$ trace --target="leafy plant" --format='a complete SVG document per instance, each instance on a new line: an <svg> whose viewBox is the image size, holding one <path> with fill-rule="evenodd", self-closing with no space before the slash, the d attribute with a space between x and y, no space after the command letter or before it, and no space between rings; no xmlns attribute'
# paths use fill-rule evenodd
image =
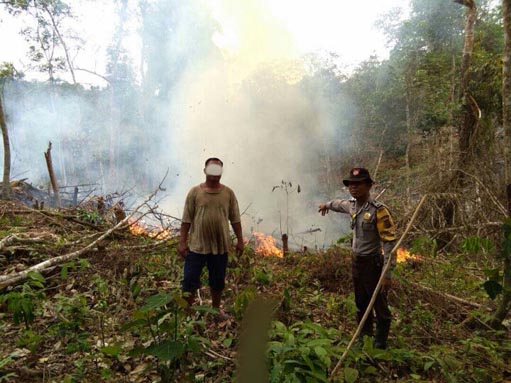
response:
<svg viewBox="0 0 511 383"><path fill-rule="evenodd" d="M42 336L36 333L32 330L28 329L22 332L21 332L17 343L19 347L23 347L28 349L33 353L35 352L38 346L41 342L43 338Z"/></svg>
<svg viewBox="0 0 511 383"><path fill-rule="evenodd" d="M271 284L273 277L271 271L266 269L267 268L261 267L263 268L258 268L254 270L254 274L253 279L254 283L258 283L263 285L267 285Z"/></svg>
<svg viewBox="0 0 511 383"><path fill-rule="evenodd" d="M87 304L87 300L83 294L75 294L72 298L59 294L55 296L56 301L55 308L57 315L61 320L53 324L50 329L56 336L64 338L66 345L66 351L70 353L78 351L85 351L89 349L90 345L88 341L89 333L85 331L84 326L90 314L90 310Z"/></svg>
<svg viewBox="0 0 511 383"><path fill-rule="evenodd" d="M296 322L288 327L281 322L275 321L272 328L268 345L268 358L270 362L270 382L328 382L328 370L331 366L332 362L331 358L338 353L338 349L333 343L337 330L324 328L318 324L309 321L303 322Z"/></svg>
<svg viewBox="0 0 511 383"><path fill-rule="evenodd" d="M89 267L90 265L89 261L85 259L81 259L74 261L74 260L64 263L61 268L61 278L65 280L68 276L69 270L76 271Z"/></svg>
<svg viewBox="0 0 511 383"><path fill-rule="evenodd" d="M102 218L100 214L96 211L83 210L79 210L77 214L80 219L84 221L96 224L97 223L101 222Z"/></svg>
<svg viewBox="0 0 511 383"><path fill-rule="evenodd" d="M1 357L0 360L0 382L6 382L18 376L15 373L11 372L7 373L3 373L2 370L14 361L12 354L5 357Z"/></svg>
<svg viewBox="0 0 511 383"><path fill-rule="evenodd" d="M0 302L7 303L7 310L13 314L13 320L16 325L20 324L22 321L25 325L26 329L29 329L30 325L34 320L35 316L36 306L39 301L44 295L43 291L45 278L40 273L34 272L29 272L27 282L20 286L18 286L12 291L0 296Z"/></svg>
<svg viewBox="0 0 511 383"><path fill-rule="evenodd" d="M437 256L438 245L436 240L430 237L426 236L421 236L413 241L410 247L410 251L415 254L419 254L423 256L429 256L433 258Z"/></svg>
<svg viewBox="0 0 511 383"><path fill-rule="evenodd" d="M251 301L253 301L257 294L257 289L253 286L248 286L242 290L234 299L233 308L234 314L237 319L241 319L246 309Z"/></svg>
<svg viewBox="0 0 511 383"><path fill-rule="evenodd" d="M459 248L468 254L474 254L478 253L482 251L487 252L491 251L494 247L492 241L487 238L483 238L478 236L468 236L462 241Z"/></svg>
<svg viewBox="0 0 511 383"><path fill-rule="evenodd" d="M207 342L206 340L195 335L190 326L181 327L181 334L178 318L187 306L186 301L182 298L180 290L169 293L159 293L147 298L144 305L133 314L134 320L123 326L124 330L138 331L142 335L150 335L149 345L132 349L132 355L142 354L156 357L158 362L156 368L162 383L173 382L175 374L180 367L180 363L185 357L188 352L196 353L201 349L200 342Z"/></svg>

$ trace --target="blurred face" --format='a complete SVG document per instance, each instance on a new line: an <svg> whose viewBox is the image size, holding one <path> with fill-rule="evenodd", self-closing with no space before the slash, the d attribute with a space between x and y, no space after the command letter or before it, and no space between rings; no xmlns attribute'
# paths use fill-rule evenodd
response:
<svg viewBox="0 0 511 383"><path fill-rule="evenodd" d="M221 162L217 160L210 160L206 166L204 170L204 172L206 175L206 179L207 181L215 183L220 181L221 177L221 175L214 175L208 174L208 167L211 165L222 166Z"/></svg>
<svg viewBox="0 0 511 383"><path fill-rule="evenodd" d="M354 182L350 182L348 188L351 195L353 197L358 200L359 199L364 199L368 198L370 190L372 186L373 185L364 181L356 181Z"/></svg>

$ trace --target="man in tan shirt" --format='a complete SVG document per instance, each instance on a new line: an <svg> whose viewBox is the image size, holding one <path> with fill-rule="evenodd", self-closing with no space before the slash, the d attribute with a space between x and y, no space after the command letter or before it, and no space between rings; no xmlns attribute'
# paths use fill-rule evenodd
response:
<svg viewBox="0 0 511 383"><path fill-rule="evenodd" d="M209 281L213 307L220 310L222 294L225 284L225 276L229 249L231 245L229 226L229 221L237 238L236 251L237 255L241 255L244 247L239 209L235 194L230 188L220 183L224 163L218 158L210 158L206 160L204 172L206 176L206 181L192 188L187 195L183 214L178 251L185 258L182 291L190 294L185 298L191 306L195 299L197 290L200 286L200 276L205 265L208 269ZM226 316L220 311L220 316Z"/></svg>

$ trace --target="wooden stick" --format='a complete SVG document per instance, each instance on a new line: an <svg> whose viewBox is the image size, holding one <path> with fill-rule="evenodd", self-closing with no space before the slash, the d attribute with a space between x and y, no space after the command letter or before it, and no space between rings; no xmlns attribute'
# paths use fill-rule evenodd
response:
<svg viewBox="0 0 511 383"><path fill-rule="evenodd" d="M50 141L46 152L44 154L49 174L51 183L55 198L55 202L57 207L60 207L60 199L57 181L55 175L52 163L51 152L51 147L52 145Z"/></svg>
<svg viewBox="0 0 511 383"><path fill-rule="evenodd" d="M69 260L76 258L92 249L95 245L116 230L125 225L132 216L151 199L152 199L159 189L157 189L150 194L132 213L125 218L88 245L81 249L64 255L52 258L31 267L27 269L17 273L0 276L0 290L19 282L25 280L30 272L40 272L49 267L60 264Z"/></svg>
<svg viewBox="0 0 511 383"><path fill-rule="evenodd" d="M428 292L442 297L448 300L454 301L458 303L480 309L484 306L482 305L477 303L471 302L453 295L447 293L443 293L435 290L429 287L422 285L418 283L410 282L406 281L408 283L414 287L417 288L424 290Z"/></svg>

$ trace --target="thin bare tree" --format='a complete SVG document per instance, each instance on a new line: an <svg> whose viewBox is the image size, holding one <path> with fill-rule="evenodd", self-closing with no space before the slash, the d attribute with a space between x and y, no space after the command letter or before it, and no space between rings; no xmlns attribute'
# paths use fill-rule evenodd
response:
<svg viewBox="0 0 511 383"><path fill-rule="evenodd" d="M11 163L10 156L10 147L9 138L6 121L4 110L3 107L2 96L0 93L0 126L2 134L3 141L4 157L3 176L2 193L2 198L7 199L10 194L10 167Z"/></svg>

